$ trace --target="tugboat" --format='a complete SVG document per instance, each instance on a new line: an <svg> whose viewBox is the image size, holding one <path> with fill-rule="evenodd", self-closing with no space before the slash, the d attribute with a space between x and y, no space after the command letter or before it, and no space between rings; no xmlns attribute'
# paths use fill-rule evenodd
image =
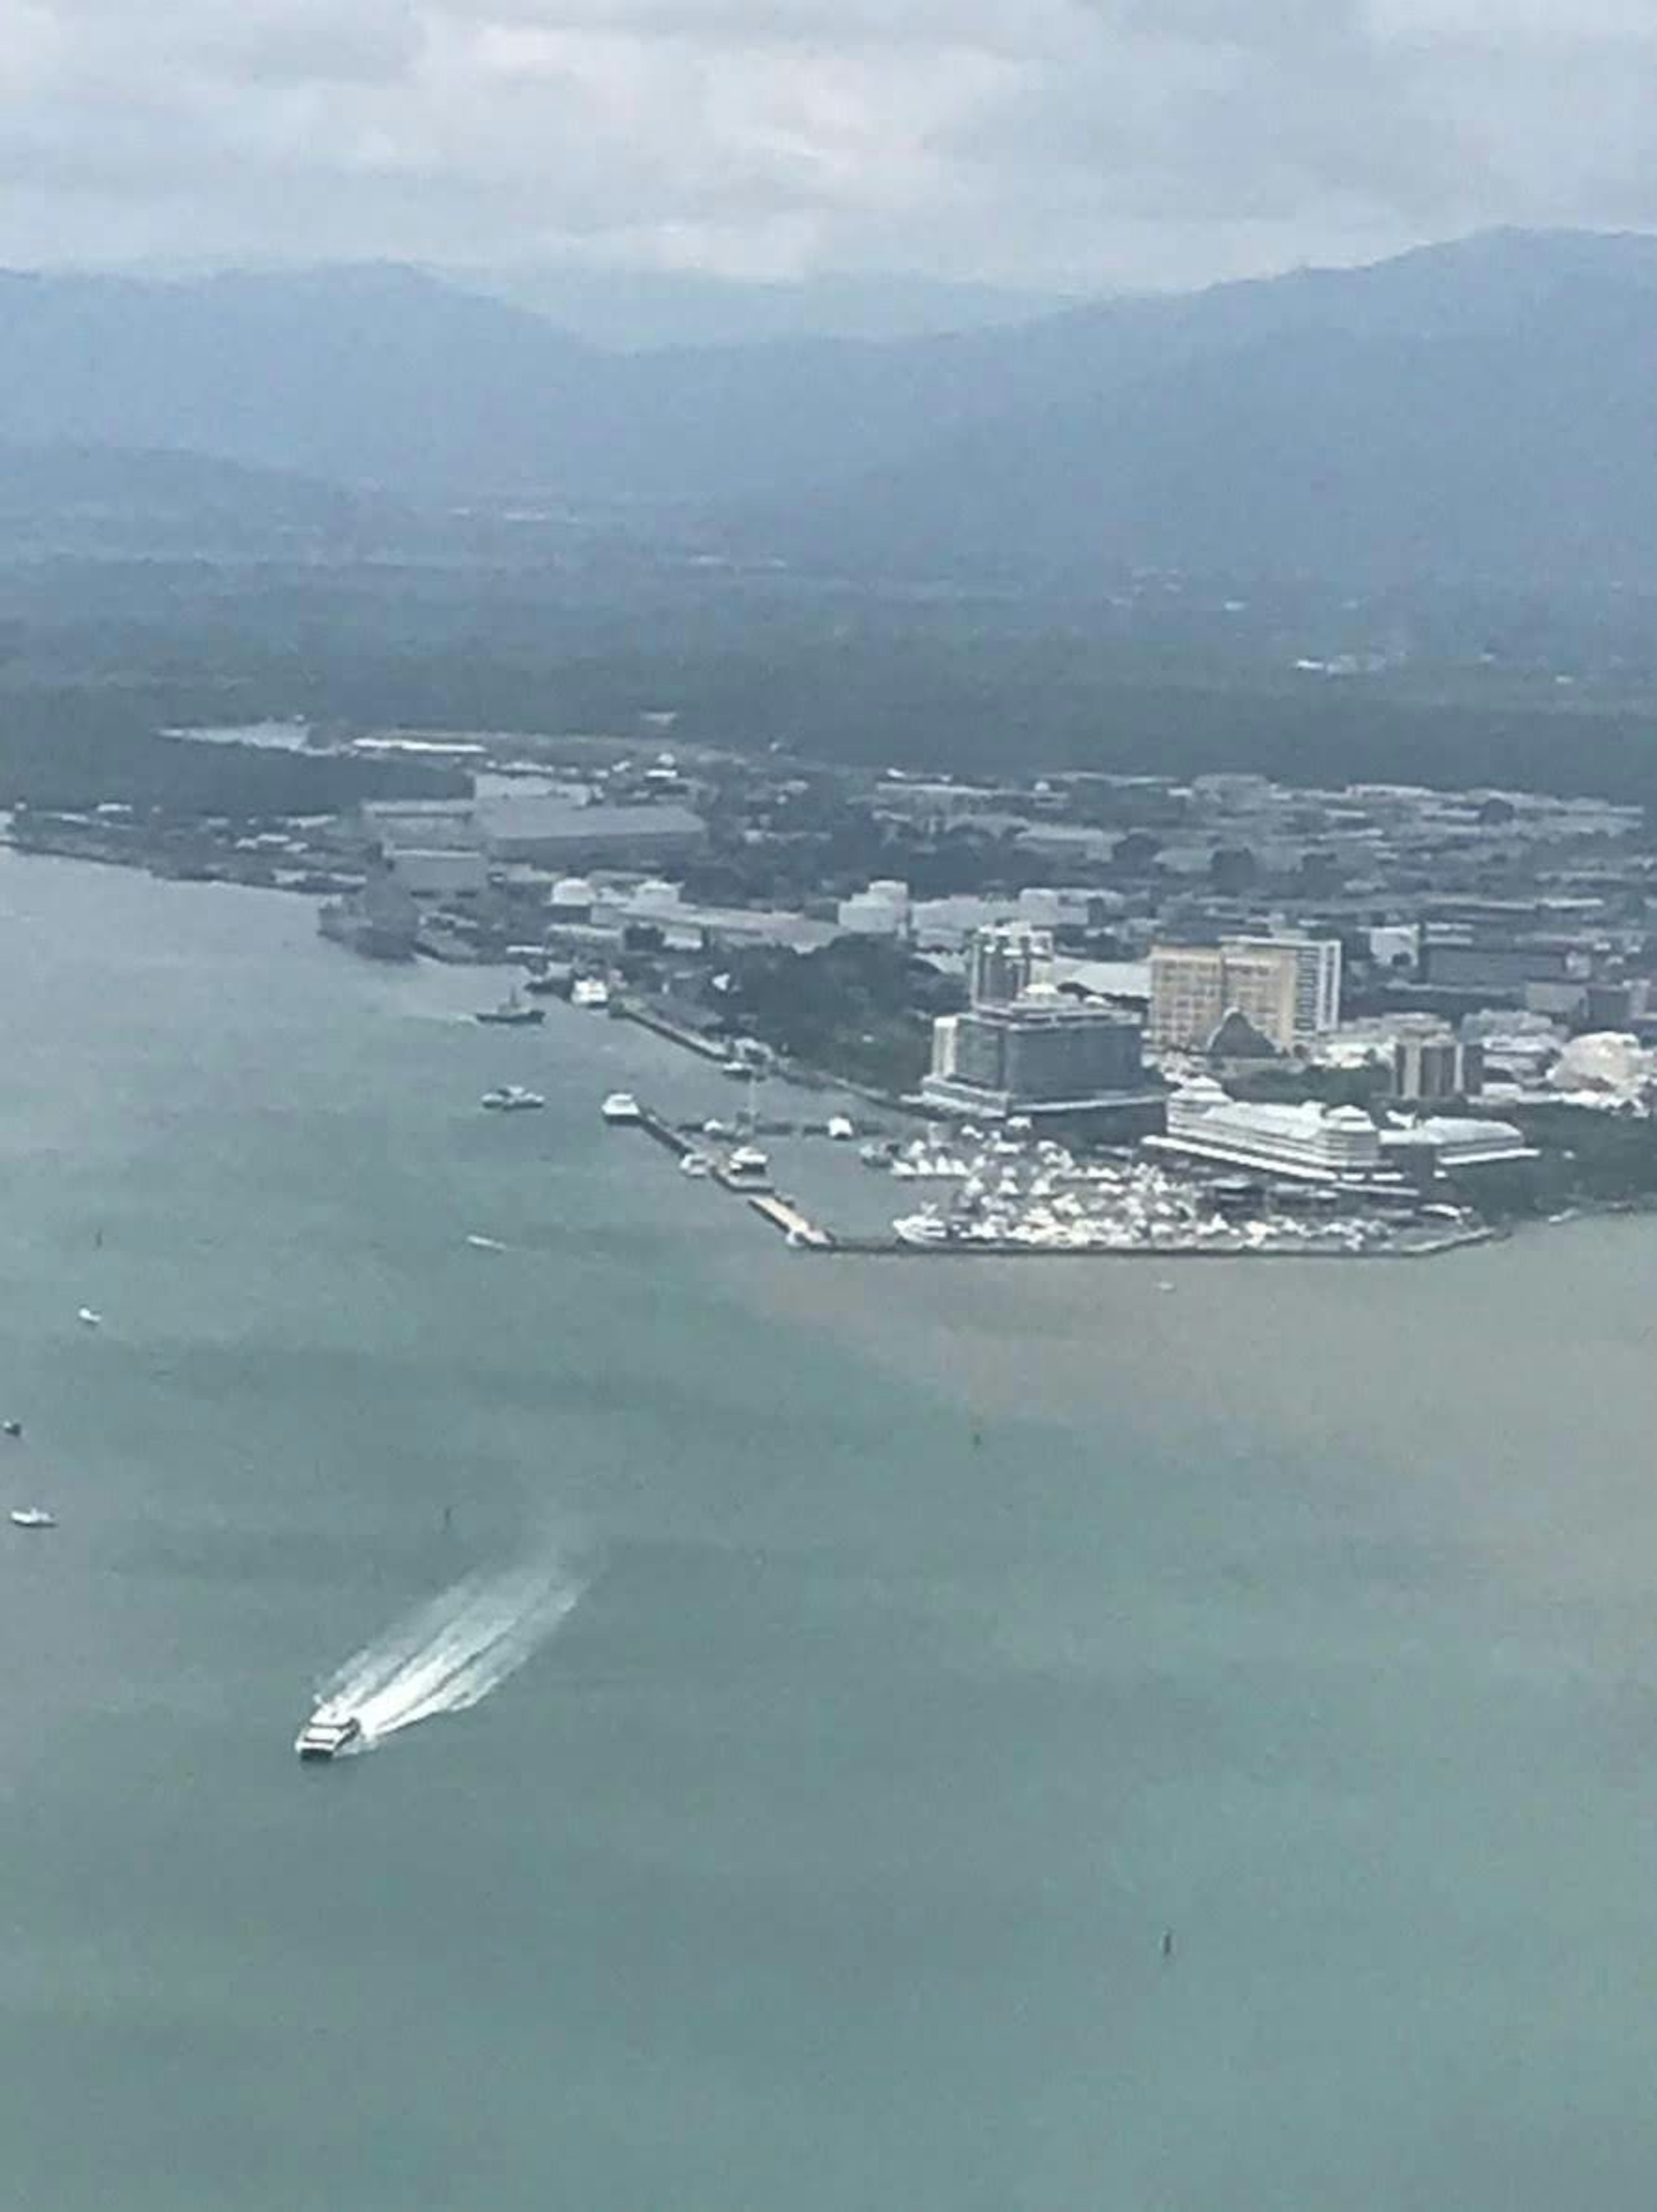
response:
<svg viewBox="0 0 1657 2212"><path fill-rule="evenodd" d="M351 1715L331 1719L316 1714L301 1729L295 1741L295 1750L301 1761L332 1760L361 1743L363 1735L360 1721Z"/></svg>
<svg viewBox="0 0 1657 2212"><path fill-rule="evenodd" d="M515 985L504 1000L495 1008L476 1012L475 1019L483 1024L518 1026L537 1025L545 1021L545 1009L540 1006L530 1005Z"/></svg>

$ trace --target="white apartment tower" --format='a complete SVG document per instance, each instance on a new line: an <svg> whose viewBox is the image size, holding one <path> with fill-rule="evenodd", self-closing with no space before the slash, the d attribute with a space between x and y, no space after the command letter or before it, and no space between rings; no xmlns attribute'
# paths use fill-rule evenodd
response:
<svg viewBox="0 0 1657 2212"><path fill-rule="evenodd" d="M1237 1010L1283 1053L1305 1046L1338 1025L1342 949L1338 940L1297 938L1236 938L1216 946L1158 946L1152 949L1150 1043L1160 1049L1199 1051L1205 1048L1227 1013Z"/></svg>

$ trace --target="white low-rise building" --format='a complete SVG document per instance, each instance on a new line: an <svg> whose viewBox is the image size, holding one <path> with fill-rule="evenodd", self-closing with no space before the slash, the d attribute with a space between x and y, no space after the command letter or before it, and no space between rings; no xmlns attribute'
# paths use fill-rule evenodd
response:
<svg viewBox="0 0 1657 2212"><path fill-rule="evenodd" d="M1312 1101L1296 1104L1258 1103L1235 1100L1213 1079L1199 1077L1174 1092L1168 1103L1166 1134L1146 1140L1152 1148L1184 1158L1297 1180L1359 1185L1397 1180L1384 1158L1380 1132L1369 1116L1357 1107L1329 1107Z"/></svg>
<svg viewBox="0 0 1657 2212"><path fill-rule="evenodd" d="M1383 1131L1381 1139L1386 1154L1397 1161L1425 1153L1438 1171L1448 1173L1469 1167L1533 1160L1539 1156L1517 1125L1496 1119L1467 1116L1431 1116Z"/></svg>
<svg viewBox="0 0 1657 2212"><path fill-rule="evenodd" d="M1558 1092L1598 1094L1620 1102L1636 1103L1644 1099L1657 1082L1657 1054L1642 1046L1633 1035L1608 1031L1587 1034L1569 1040L1546 1078L1551 1087Z"/></svg>
<svg viewBox="0 0 1657 2212"><path fill-rule="evenodd" d="M488 889L489 868L486 856L480 848L425 848L398 846L388 857L393 879L417 899L439 899L478 896Z"/></svg>
<svg viewBox="0 0 1657 2212"><path fill-rule="evenodd" d="M908 932L910 918L910 904L907 885L890 881L871 883L866 890L840 902L837 911L838 927L845 934L897 939Z"/></svg>

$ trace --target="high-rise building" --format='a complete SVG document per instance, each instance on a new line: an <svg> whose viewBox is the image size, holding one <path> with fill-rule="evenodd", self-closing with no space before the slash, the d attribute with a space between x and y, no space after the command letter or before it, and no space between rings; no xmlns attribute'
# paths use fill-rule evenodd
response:
<svg viewBox="0 0 1657 2212"><path fill-rule="evenodd" d="M1484 1048L1480 1043L1465 1043L1448 1031L1435 1035L1411 1033L1400 1037L1394 1046L1394 1095L1400 1100L1415 1103L1476 1097L1482 1092L1484 1081Z"/></svg>
<svg viewBox="0 0 1657 2212"><path fill-rule="evenodd" d="M1225 940L1226 953L1262 951L1278 956L1286 947L1292 954L1295 969L1294 1042L1304 1043L1332 1031L1339 1023L1343 946L1338 939L1283 938L1237 938Z"/></svg>
<svg viewBox="0 0 1657 2212"><path fill-rule="evenodd" d="M968 951L969 1001L974 1007L1012 1005L1035 986L1050 981L1054 955L1051 933L1021 922L998 924L977 931Z"/></svg>
<svg viewBox="0 0 1657 2212"><path fill-rule="evenodd" d="M1132 1127L1160 1105L1160 1092L1147 1090L1143 1059L1143 1024L1138 1015L1115 1007L1076 1001L1061 995L1051 980L1053 955L1051 933L1023 923L1005 923L979 930L968 950L969 1007L934 1021L932 1069L921 1087L926 1101L944 1112L994 1119L1026 1112L1100 1116L1127 1111Z"/></svg>
<svg viewBox="0 0 1657 2212"><path fill-rule="evenodd" d="M1156 1048L1201 1048L1217 1029L1226 1012L1223 957L1217 946L1156 946L1151 951L1149 1042Z"/></svg>
<svg viewBox="0 0 1657 2212"><path fill-rule="evenodd" d="M1237 938L1213 946L1156 946L1152 951L1150 1042L1159 1049L1204 1050L1228 1013L1239 1012L1283 1053L1308 1043L1338 1024L1341 945L1333 939Z"/></svg>
<svg viewBox="0 0 1657 2212"><path fill-rule="evenodd" d="M1023 999L1009 1005L984 1004L934 1022L932 1070L922 1085L923 1097L944 1111L995 1118L1031 1110L1078 1112L1144 1092L1141 1024L1137 1017L1116 1009L1068 1001L1047 987L1038 986Z"/></svg>

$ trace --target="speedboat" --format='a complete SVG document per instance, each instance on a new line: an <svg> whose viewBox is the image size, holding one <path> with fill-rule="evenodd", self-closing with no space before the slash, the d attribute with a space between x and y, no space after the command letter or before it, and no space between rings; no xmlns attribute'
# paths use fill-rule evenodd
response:
<svg viewBox="0 0 1657 2212"><path fill-rule="evenodd" d="M636 1124L642 1119L642 1112L635 1096L627 1091L616 1091L607 1096L601 1103L601 1113L605 1121L614 1125Z"/></svg>
<svg viewBox="0 0 1657 2212"><path fill-rule="evenodd" d="M545 1107L545 1100L542 1095L519 1085L508 1085L483 1094L480 1103L485 1109L506 1112L537 1109Z"/></svg>
<svg viewBox="0 0 1657 2212"><path fill-rule="evenodd" d="M83 1326L94 1328L101 1326L102 1317L100 1313L83 1305L78 1311L77 1318Z"/></svg>
<svg viewBox="0 0 1657 2212"><path fill-rule="evenodd" d="M475 1019L483 1024L522 1026L540 1024L545 1021L545 1008L528 1004L520 991L514 986L505 1000L494 1008L476 1012Z"/></svg>
<svg viewBox="0 0 1657 2212"><path fill-rule="evenodd" d="M52 1528L57 1525L55 1518L49 1511L38 1506L12 1510L9 1516L12 1525L20 1528L34 1530Z"/></svg>
<svg viewBox="0 0 1657 2212"><path fill-rule="evenodd" d="M11 1439L21 1440L23 1435L23 1426L20 1420L14 1419L8 1419L0 1423L0 1433Z"/></svg>
<svg viewBox="0 0 1657 2212"><path fill-rule="evenodd" d="M331 1719L315 1714L300 1731L295 1741L295 1750L301 1761L332 1760L360 1744L362 1740L361 1723L353 1715Z"/></svg>

